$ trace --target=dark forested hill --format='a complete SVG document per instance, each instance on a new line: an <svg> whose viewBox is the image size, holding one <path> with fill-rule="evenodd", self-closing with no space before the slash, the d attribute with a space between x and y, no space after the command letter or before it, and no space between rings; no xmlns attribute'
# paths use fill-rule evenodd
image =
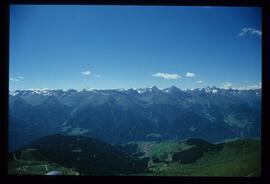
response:
<svg viewBox="0 0 270 184"><path fill-rule="evenodd" d="M117 175L142 172L147 168L147 159L139 159L122 152L111 145L99 140L86 137L76 136L66 136L57 134L54 135L43 137L28 144L15 152L10 154L10 159L14 161L26 162L24 167L28 166L29 174L33 173L42 168L43 165L51 166L57 164L70 170L73 168L76 172L82 175ZM11 171L15 172L11 165ZM36 169L35 167L41 167Z"/></svg>

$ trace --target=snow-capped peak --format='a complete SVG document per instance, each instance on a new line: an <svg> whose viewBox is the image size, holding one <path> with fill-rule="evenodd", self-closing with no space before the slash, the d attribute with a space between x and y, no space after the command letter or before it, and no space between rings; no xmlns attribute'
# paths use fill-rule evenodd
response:
<svg viewBox="0 0 270 184"><path fill-rule="evenodd" d="M122 92L120 91L126 91L126 89L122 88L120 88L118 89L115 90Z"/></svg>
<svg viewBox="0 0 270 184"><path fill-rule="evenodd" d="M14 96L15 96L20 93L19 92L18 90L14 91L9 90L9 95Z"/></svg>
<svg viewBox="0 0 270 184"><path fill-rule="evenodd" d="M141 89L136 89L136 90L139 94L143 93L143 90Z"/></svg>
<svg viewBox="0 0 270 184"><path fill-rule="evenodd" d="M151 92L154 91L160 91L160 90L157 86L153 85L155 86L150 86L152 87L148 88Z"/></svg>
<svg viewBox="0 0 270 184"><path fill-rule="evenodd" d="M98 90L96 88L92 88L88 87L90 88L85 88L80 91L80 92L85 91L94 91L94 92Z"/></svg>
<svg viewBox="0 0 270 184"><path fill-rule="evenodd" d="M212 93L217 93L218 91L219 90L213 89L212 88Z"/></svg>
<svg viewBox="0 0 270 184"><path fill-rule="evenodd" d="M52 90L48 89L49 88L44 88L40 89L36 88L37 89L31 89L29 90L36 94L47 95L52 95Z"/></svg>

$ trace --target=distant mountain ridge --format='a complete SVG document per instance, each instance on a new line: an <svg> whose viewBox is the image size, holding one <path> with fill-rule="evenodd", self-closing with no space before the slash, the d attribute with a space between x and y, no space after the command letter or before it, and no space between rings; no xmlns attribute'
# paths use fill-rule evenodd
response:
<svg viewBox="0 0 270 184"><path fill-rule="evenodd" d="M259 137L261 132L261 89L240 90L232 89L224 89L213 87L200 88L192 90L182 90L174 86L161 90L154 86L150 88L130 89L110 89L106 90L90 89L86 89L79 91L73 89L65 90L19 90L11 92L9 96L10 142L10 149L12 150L36 138L52 134L59 133L70 135L80 135L92 137L111 143L124 143L130 141L200 138L213 142L235 137Z"/></svg>
<svg viewBox="0 0 270 184"><path fill-rule="evenodd" d="M173 85L171 87L167 88L161 89L154 85L154 86L143 88L130 88L126 89L122 88L118 89L103 89L89 88L85 88L81 90L72 89L72 88L66 90L60 89L50 89L46 88L40 89L31 89L13 90L9 90L9 94L13 96L17 95L18 94L22 95L33 94L49 95L53 95L65 93L72 93L85 92L89 91L94 92L115 91L129 91L129 92L133 91L139 93L151 92L156 91L166 92L179 91L202 91L215 93L218 91L229 91L227 90L234 91L238 91L236 92L242 91L257 90L261 90L261 88L246 89L226 88L220 88L213 86L212 87L208 86L207 87L199 88L181 89Z"/></svg>

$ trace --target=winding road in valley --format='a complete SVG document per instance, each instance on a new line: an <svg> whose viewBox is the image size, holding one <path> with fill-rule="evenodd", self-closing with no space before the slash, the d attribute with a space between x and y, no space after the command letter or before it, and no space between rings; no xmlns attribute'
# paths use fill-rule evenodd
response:
<svg viewBox="0 0 270 184"><path fill-rule="evenodd" d="M21 162L25 164L28 164L26 165L25 165L18 167L18 169L21 173L21 171L26 172L29 167L44 167L47 174L50 170L48 168L48 164L36 165L32 165L31 166L32 162L28 160L23 160L16 158L16 154L14 152L13 157L13 159L16 161ZM75 175L79 175L79 173L71 169L70 172L71 172Z"/></svg>
<svg viewBox="0 0 270 184"><path fill-rule="evenodd" d="M20 162L26 163L28 164L21 167L18 167L19 170L27 171L25 170L29 167L44 167L47 173L48 171L49 173L48 164L38 165L31 165L31 166L29 165L33 163L32 162L28 160L23 160L16 158L15 152L13 155L14 160Z"/></svg>
<svg viewBox="0 0 270 184"><path fill-rule="evenodd" d="M27 160L23 160L17 159L15 153L13 155L14 160L20 162L27 163L29 166L32 162Z"/></svg>

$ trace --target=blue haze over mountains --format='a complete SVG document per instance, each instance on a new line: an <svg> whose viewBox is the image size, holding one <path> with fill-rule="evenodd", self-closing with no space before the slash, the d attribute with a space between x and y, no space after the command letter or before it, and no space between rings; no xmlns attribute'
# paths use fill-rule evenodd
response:
<svg viewBox="0 0 270 184"><path fill-rule="evenodd" d="M150 88L119 90L121 89L99 90L95 89L78 91L72 89L64 91L62 90L24 90L10 91L9 100L9 150L15 150L32 141L41 137L58 133L68 135L80 135L98 139L113 144L119 144L126 143L130 141L142 141L199 138L212 142L216 142L231 138L240 137L260 137L261 131L261 89L238 90L236 89L224 89L213 87L209 87L191 90L182 90L174 86L161 90L155 86Z"/></svg>

